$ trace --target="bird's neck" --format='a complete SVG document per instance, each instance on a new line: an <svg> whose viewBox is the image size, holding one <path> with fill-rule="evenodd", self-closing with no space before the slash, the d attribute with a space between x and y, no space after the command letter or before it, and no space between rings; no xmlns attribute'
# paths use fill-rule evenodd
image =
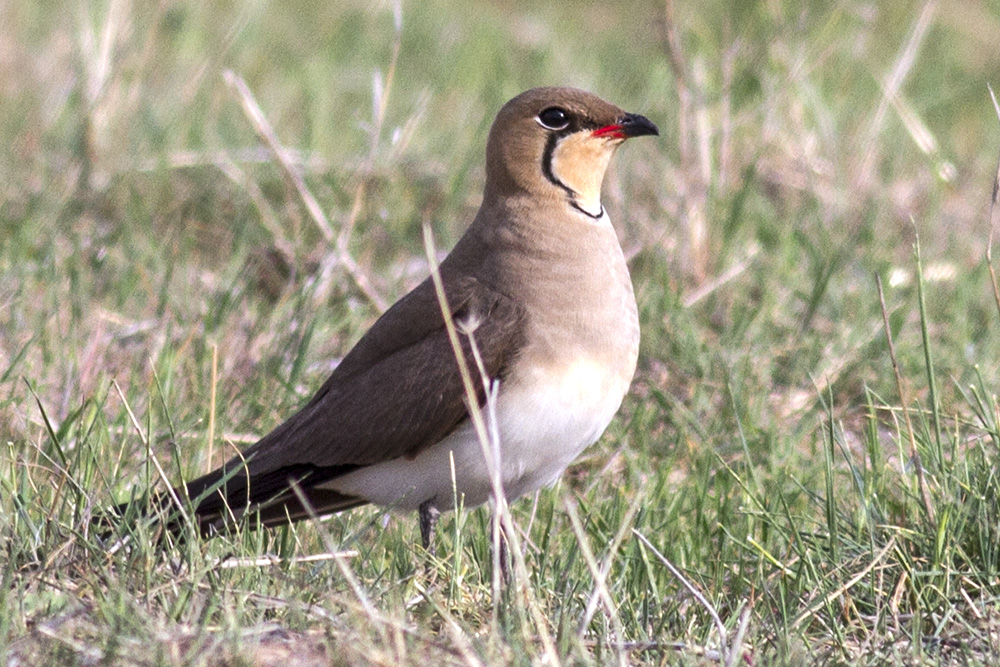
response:
<svg viewBox="0 0 1000 667"><path fill-rule="evenodd" d="M554 316L585 320L588 313L591 321L619 317L624 304L630 312L634 309L634 297L628 269L615 231L606 213L596 218L579 211L564 199L553 197L540 205L537 198L508 197L497 207L486 201L469 233L478 248L474 255L489 258L486 264L468 269L485 280L495 281L493 287L521 300L531 301Z"/></svg>

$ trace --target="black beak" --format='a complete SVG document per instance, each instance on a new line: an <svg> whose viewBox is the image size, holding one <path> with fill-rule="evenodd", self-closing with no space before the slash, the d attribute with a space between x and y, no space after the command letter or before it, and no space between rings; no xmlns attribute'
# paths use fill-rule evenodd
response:
<svg viewBox="0 0 1000 667"><path fill-rule="evenodd" d="M629 138L647 135L659 135L659 131L655 124L645 117L637 114L626 113L620 123L621 129L625 136Z"/></svg>

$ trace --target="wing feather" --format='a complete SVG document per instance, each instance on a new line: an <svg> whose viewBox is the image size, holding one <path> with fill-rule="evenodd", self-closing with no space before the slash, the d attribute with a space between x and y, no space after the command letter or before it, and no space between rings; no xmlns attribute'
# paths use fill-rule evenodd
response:
<svg viewBox="0 0 1000 667"><path fill-rule="evenodd" d="M389 309L356 344L312 399L296 414L218 470L187 484L188 497L195 498L223 478L234 466L242 469L227 480L223 492L210 494L198 507L198 514L218 514L225 503L232 510L284 496L293 501L288 492L291 479L305 489L363 466L404 456L411 457L445 437L467 417L466 394L432 283L428 279ZM524 336L525 315L518 303L474 278L466 276L448 281L448 301L456 321L473 322L472 335L489 379L502 378L514 359ZM463 350L473 369L470 336L460 334ZM479 378L474 378L480 404L486 394Z"/></svg>

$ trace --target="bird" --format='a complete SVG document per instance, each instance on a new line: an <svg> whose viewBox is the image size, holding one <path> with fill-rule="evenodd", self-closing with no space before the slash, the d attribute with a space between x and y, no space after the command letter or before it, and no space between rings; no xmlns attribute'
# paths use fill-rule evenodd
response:
<svg viewBox="0 0 1000 667"><path fill-rule="evenodd" d="M499 476L508 501L555 482L585 448L597 441L618 411L633 379L639 350L639 317L632 283L621 245L600 198L605 172L616 149L629 138L660 133L647 117L627 112L589 92L568 87L542 87L519 94L500 108L487 138L484 192L478 214L437 270L464 356L477 358L488 382L475 382L476 400L484 406L491 385L499 445ZM437 516L462 500L465 508L483 504L493 497L492 477L477 433L441 303L431 276L388 308L343 358L312 398L296 413L219 468L171 490L174 498L188 497L201 535L212 535L246 514L254 526L280 526L312 516L329 515L366 504L419 513L422 545L429 549Z"/></svg>

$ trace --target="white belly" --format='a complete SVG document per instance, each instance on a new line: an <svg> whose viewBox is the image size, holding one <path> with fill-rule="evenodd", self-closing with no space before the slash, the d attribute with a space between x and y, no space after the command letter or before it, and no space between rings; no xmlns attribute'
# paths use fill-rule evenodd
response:
<svg viewBox="0 0 1000 667"><path fill-rule="evenodd" d="M500 385L496 408L502 478L507 499L512 499L554 482L571 462L588 446L599 438L617 411L630 383L634 366L626 374L620 369L610 370L588 359L579 359L557 372L547 368L521 369L516 384ZM412 459L401 458L369 466L338 478L325 485L339 492L363 498L375 504L405 510L416 509L430 499L440 510L453 509L455 496L451 460L454 459L454 485L466 506L471 507L487 501L492 496L492 485L482 447L470 422L466 421L450 435Z"/></svg>

